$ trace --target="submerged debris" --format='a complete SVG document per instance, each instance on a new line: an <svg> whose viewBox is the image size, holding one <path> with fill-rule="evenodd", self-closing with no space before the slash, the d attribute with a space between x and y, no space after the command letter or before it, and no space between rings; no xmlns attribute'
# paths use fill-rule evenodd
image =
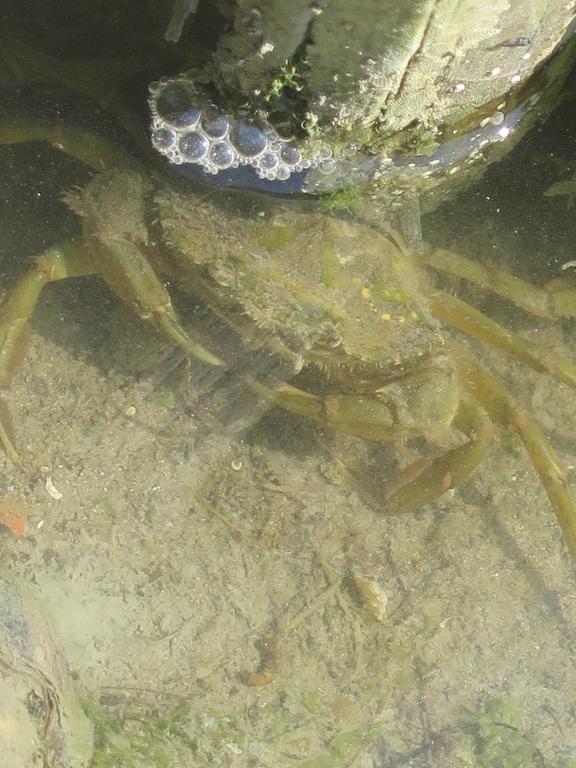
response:
<svg viewBox="0 0 576 768"><path fill-rule="evenodd" d="M353 578L360 597L364 605L369 611L376 621L382 622L386 613L388 598L387 594L377 580L356 573Z"/></svg>
<svg viewBox="0 0 576 768"><path fill-rule="evenodd" d="M167 29L165 33L164 38L167 42L171 42L175 43L179 41L182 33L183 27L188 17L195 14L200 0L175 0L173 12Z"/></svg>
<svg viewBox="0 0 576 768"><path fill-rule="evenodd" d="M21 537L26 534L28 517L25 503L18 498L8 495L0 499L0 525L16 537Z"/></svg>
<svg viewBox="0 0 576 768"><path fill-rule="evenodd" d="M55 500L59 500L63 498L63 494L58 490L54 484L50 475L47 475L45 482L45 489L48 494Z"/></svg>

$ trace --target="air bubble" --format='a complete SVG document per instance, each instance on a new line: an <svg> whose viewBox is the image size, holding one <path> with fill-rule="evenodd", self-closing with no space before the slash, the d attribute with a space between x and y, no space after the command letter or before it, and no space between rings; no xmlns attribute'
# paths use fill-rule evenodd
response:
<svg viewBox="0 0 576 768"><path fill-rule="evenodd" d="M197 132L192 132L182 136L179 142L179 148L184 159L189 162L197 162L206 156L209 147L209 143L205 136Z"/></svg>
<svg viewBox="0 0 576 768"><path fill-rule="evenodd" d="M197 97L191 88L180 82L173 82L165 86L158 95L155 104L156 110L159 116L176 128L187 128L195 126L200 118L201 114L201 110L196 103Z"/></svg>
<svg viewBox="0 0 576 768"><path fill-rule="evenodd" d="M299 150L295 147L289 144L284 146L281 150L280 155L281 160L288 165L296 165L301 159L301 154Z"/></svg>
<svg viewBox="0 0 576 768"><path fill-rule="evenodd" d="M223 139L226 135L230 127L230 122L224 115L219 115L212 118L203 118L202 123L202 127L205 133L210 137L216 139Z"/></svg>
<svg viewBox="0 0 576 768"><path fill-rule="evenodd" d="M318 167L318 171L323 174L327 175L332 173L336 170L337 166L335 160L331 159L330 160L326 160L320 163Z"/></svg>
<svg viewBox="0 0 576 768"><path fill-rule="evenodd" d="M267 171L274 169L279 165L279 159L277 155L272 153L267 153L261 158L259 163L259 167Z"/></svg>
<svg viewBox="0 0 576 768"><path fill-rule="evenodd" d="M217 169L225 169L230 167L234 162L236 157L232 148L225 142L220 142L213 145L210 150L210 160Z"/></svg>
<svg viewBox="0 0 576 768"><path fill-rule="evenodd" d="M161 128L157 128L152 131L152 142L155 148L162 152L164 152L171 148L175 144L176 138L176 134L172 130Z"/></svg>
<svg viewBox="0 0 576 768"><path fill-rule="evenodd" d="M267 146L267 139L264 133L256 126L245 120L239 120L232 128L230 132L230 141L239 153L249 158L253 158L257 157L263 153Z"/></svg>

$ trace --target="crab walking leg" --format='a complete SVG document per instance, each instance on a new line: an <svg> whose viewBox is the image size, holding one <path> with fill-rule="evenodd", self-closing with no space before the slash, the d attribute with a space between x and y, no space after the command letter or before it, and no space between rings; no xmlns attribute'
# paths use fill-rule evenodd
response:
<svg viewBox="0 0 576 768"><path fill-rule="evenodd" d="M251 381L251 386L274 404L324 425L328 425L338 430L374 441L392 439L398 430L389 408L376 400L367 396L349 395L333 395L319 396L305 391L291 385L284 384L274 390L266 387L255 381Z"/></svg>
<svg viewBox="0 0 576 768"><path fill-rule="evenodd" d="M2 42L3 64L8 64L8 71L12 70L13 75L8 81L16 85L27 83L57 84L85 97L97 104L102 111L116 116L140 148L144 150L148 150L148 138L142 130L141 115L125 105L122 96L123 88L118 86L118 63L99 60L92 62L66 61L58 60L10 36L10 40L3 38ZM135 68L130 78L139 68Z"/></svg>
<svg viewBox="0 0 576 768"><path fill-rule="evenodd" d="M63 245L49 249L37 259L35 268L23 276L0 305L0 388L8 386L13 371L20 357L24 333L41 291L46 283L68 278L96 274L101 275L120 298L136 308L142 317L153 324L186 353L215 366L224 365L219 359L194 340L184 328L173 306L168 292L137 247L125 247L111 257L109 265L104 262L102 249L95 252L98 257L98 268L87 245L78 241L72 241Z"/></svg>
<svg viewBox="0 0 576 768"><path fill-rule="evenodd" d="M154 271L141 248L134 244L119 238L117 242L104 245L94 242L94 249L98 262L98 273L124 302L133 307L141 318L149 322L187 354L213 366L224 366L223 362L197 342L184 327L173 305L168 291Z"/></svg>
<svg viewBox="0 0 576 768"><path fill-rule="evenodd" d="M42 119L19 117L0 119L0 144L17 144L35 141L47 142L51 147L75 158L98 172L114 168L128 168L137 170L141 165L132 155L111 141L94 132L76 127Z"/></svg>
<svg viewBox="0 0 576 768"><path fill-rule="evenodd" d="M36 258L35 266L30 270L13 286L0 304L0 388L8 388L14 370L22 355L22 348L28 324L42 290L47 283L69 278L94 274L96 269L88 251L80 241L73 240L58 246L52 247Z"/></svg>
<svg viewBox="0 0 576 768"><path fill-rule="evenodd" d="M0 389L8 388L13 374L23 355L26 339L29 321L42 290L47 283L69 278L93 274L96 270L87 249L78 241L71 241L59 246L52 247L36 259L35 267L27 272L15 285L0 304ZM0 411L0 444L12 460L17 462L18 458L6 424L2 423Z"/></svg>
<svg viewBox="0 0 576 768"><path fill-rule="evenodd" d="M416 462L403 470L398 477L384 487L386 510L392 512L410 511L435 500L448 490L464 482L482 461L492 440L494 428L484 411L472 400L460 400L453 424L470 438L467 442L455 448L447 450L438 457ZM257 391L276 405L342 431L375 441L393 440L398 437L399 427L386 406L371 398L349 395L316 396L289 385L283 385L276 390L272 390L252 380L250 384Z"/></svg>
<svg viewBox="0 0 576 768"><path fill-rule="evenodd" d="M503 385L499 382L486 370L476 363L464 349L455 343L452 348L457 366L464 385L486 410L495 422L510 430L518 432L524 444L534 466L544 485L571 555L576 558L576 498L567 482L565 468L543 431L527 411L517 404Z"/></svg>
<svg viewBox="0 0 576 768"><path fill-rule="evenodd" d="M507 300L531 314L540 317L550 319L576 316L576 290L570 289L548 290L533 285L504 271L489 267L451 251L443 249L438 249L422 257L426 264L439 271L463 278L484 290L489 291Z"/></svg>
<svg viewBox="0 0 576 768"><path fill-rule="evenodd" d="M93 271L101 275L117 295L136 309L142 318L148 320L188 354L214 366L223 366L222 362L195 340L184 328L173 306L168 292L148 262L143 247L147 236L139 228L144 226L146 183L137 171L139 164L126 152L96 134L71 128L54 128L48 121L22 120L0 122L0 144L44 140L101 172L112 168L91 183L94 190L68 194L68 202L76 212L88 219L88 229L93 232L92 245L98 257L98 268ZM101 204L98 203L98 190L108 191ZM114 191L116 198L110 197L110 190ZM99 234L103 242L99 244Z"/></svg>
<svg viewBox="0 0 576 768"><path fill-rule="evenodd" d="M23 355L29 321L42 290L47 283L68 278L107 273L103 275L120 297L138 308L140 313L187 353L213 365L222 365L221 361L196 342L184 329L172 304L168 293L143 256L135 246L128 254L134 258L114 260L117 271L116 278L99 260L97 268L93 255L101 256L100 252L94 251L83 241L71 241L62 245L50 248L36 259L35 267L25 274L10 291L0 304L0 389L6 389L17 366ZM17 461L17 454L7 423L3 423L0 409L0 444L12 460Z"/></svg>
<svg viewBox="0 0 576 768"><path fill-rule="evenodd" d="M98 273L121 299L135 310L143 320L147 320L178 346L187 354L215 366L223 366L222 361L202 346L184 327L173 305L168 291L149 262L153 248L146 223L149 188L149 182L138 173L131 171L115 170L100 174L84 189L69 193L66 197L68 204L83 219L87 245L93 252Z"/></svg>
<svg viewBox="0 0 576 768"><path fill-rule="evenodd" d="M576 390L576 365L563 357L544 350L505 328L475 308L456 298L445 293L438 293L432 296L430 304L432 313L436 318L476 339L505 353L508 357L526 363L537 372L546 374Z"/></svg>
<svg viewBox="0 0 576 768"><path fill-rule="evenodd" d="M441 497L445 492L462 484L477 468L482 462L493 438L494 428L483 409L471 400L461 400L453 424L470 438L464 444L448 450L428 462L418 474L403 484L394 483L395 487L387 498L387 510L393 513L412 511Z"/></svg>

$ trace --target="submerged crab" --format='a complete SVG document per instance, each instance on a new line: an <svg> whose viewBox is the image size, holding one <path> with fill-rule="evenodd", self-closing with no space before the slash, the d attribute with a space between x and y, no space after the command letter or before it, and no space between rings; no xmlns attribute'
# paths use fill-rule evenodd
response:
<svg viewBox="0 0 576 768"><path fill-rule="evenodd" d="M552 298L510 275L487 270L451 252L441 251L416 258L394 232L312 212L301 212L285 203L234 206L223 193L191 194L127 166L112 162L116 169L100 172L85 189L68 194L69 205L84 219L84 238L47 250L0 304L0 385L6 386L19 359L26 326L44 284L69 277L98 273L125 302L193 357L215 366L227 365L217 349L210 350L182 322L160 277L167 276L203 299L248 345L268 348L296 377L289 383L264 384L248 371L245 382L259 395L304 416L374 441L421 435L434 445L446 445L450 432L461 432L462 441L404 470L386 495L385 508L404 511L434 499L466 479L482 460L497 425L518 432L544 484L571 552L576 556L576 503L560 460L535 421L449 331L455 328L576 389L576 366L566 360L550 356L455 297L434 286L434 271L459 275L541 316L574 315L576 296L572 291L559 292ZM4 425L0 428L0 441L13 460L18 456ZM305 373L317 369L314 388L304 389ZM66 147L66 134L59 134L60 147Z"/></svg>

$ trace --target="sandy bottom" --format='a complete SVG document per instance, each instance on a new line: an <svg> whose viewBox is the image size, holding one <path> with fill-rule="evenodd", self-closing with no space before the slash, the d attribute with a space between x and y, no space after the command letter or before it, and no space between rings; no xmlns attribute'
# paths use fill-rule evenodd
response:
<svg viewBox="0 0 576 768"><path fill-rule="evenodd" d="M385 452L317 429L292 416L273 412L252 428L235 435L203 412L199 399L210 377L198 366L179 366L165 378L149 370L170 364L164 345L130 318L102 288L90 281L49 287L35 318L27 360L7 396L25 469L19 471L0 455L2 493L24 501L29 517L28 535L18 539L1 534L2 561L43 605L78 686L97 721L101 754L115 750L126 761L94 765L229 766L235 768L370 768L517 765L504 760L526 749L523 765L565 765L576 756L576 596L574 572L544 490L516 438L498 435L485 463L469 483L419 512L396 517L361 499L338 463L350 456L377 474ZM554 436L574 480L576 419L573 393L490 354L490 362ZM576 355L576 339L571 329L531 322L525 333ZM374 582L388 601L383 621L377 621L358 596L356 575ZM485 744L499 743L494 763Z"/></svg>

